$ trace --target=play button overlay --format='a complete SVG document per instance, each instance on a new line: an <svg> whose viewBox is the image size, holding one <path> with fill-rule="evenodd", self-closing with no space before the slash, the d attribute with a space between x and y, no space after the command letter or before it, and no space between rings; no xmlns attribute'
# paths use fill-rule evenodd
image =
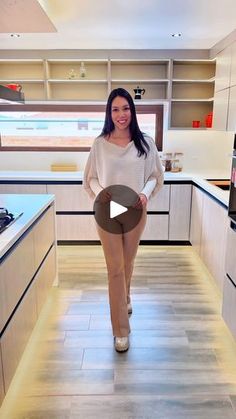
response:
<svg viewBox="0 0 236 419"><path fill-rule="evenodd" d="M116 217L121 214L129 210L125 207L113 201L111 201L110 204L110 218L112 218Z"/></svg>
<svg viewBox="0 0 236 419"><path fill-rule="evenodd" d="M129 232L137 226L142 216L143 210L134 208L135 203L138 201L139 197L137 193L127 186L119 185L112 185L103 189L97 196L94 203L94 207L93 207L97 224L105 231L115 234L120 234Z"/></svg>

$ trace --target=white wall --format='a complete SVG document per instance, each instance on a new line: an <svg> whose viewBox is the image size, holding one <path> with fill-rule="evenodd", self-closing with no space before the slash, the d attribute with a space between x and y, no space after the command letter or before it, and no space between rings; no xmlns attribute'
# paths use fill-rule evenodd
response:
<svg viewBox="0 0 236 419"><path fill-rule="evenodd" d="M164 138L164 150L168 152L178 151L184 153L184 160L183 167L184 171L190 172L211 170L216 171L228 171L230 175L234 134L232 132L208 130L204 131L200 131L196 130L186 131L166 131Z"/></svg>
<svg viewBox="0 0 236 419"><path fill-rule="evenodd" d="M234 134L232 132L214 131L212 130L200 131L196 130L168 130L164 132L164 151L175 151L184 153L184 165L183 169L188 172L210 170L228 171L230 173L232 151ZM0 152L0 170L27 170L31 171L50 170L50 165L56 163L77 164L79 170L83 170L88 156L87 152Z"/></svg>

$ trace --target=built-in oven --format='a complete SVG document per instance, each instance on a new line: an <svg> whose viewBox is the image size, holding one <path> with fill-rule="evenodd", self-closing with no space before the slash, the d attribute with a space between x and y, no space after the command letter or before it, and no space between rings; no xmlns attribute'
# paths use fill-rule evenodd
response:
<svg viewBox="0 0 236 419"><path fill-rule="evenodd" d="M235 133L234 146L232 160L231 179L230 188L229 205L229 209L228 213L230 218L236 223L236 135Z"/></svg>

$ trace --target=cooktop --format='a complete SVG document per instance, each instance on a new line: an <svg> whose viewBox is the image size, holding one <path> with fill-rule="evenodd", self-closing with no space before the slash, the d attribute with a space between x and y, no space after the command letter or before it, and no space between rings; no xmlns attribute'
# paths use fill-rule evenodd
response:
<svg viewBox="0 0 236 419"><path fill-rule="evenodd" d="M13 213L9 212L6 208L1 208L0 206L0 233L1 233L7 228L15 222L23 213Z"/></svg>

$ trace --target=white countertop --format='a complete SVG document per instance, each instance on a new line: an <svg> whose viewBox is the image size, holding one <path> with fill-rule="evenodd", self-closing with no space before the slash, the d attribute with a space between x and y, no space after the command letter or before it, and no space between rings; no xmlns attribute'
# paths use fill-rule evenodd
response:
<svg viewBox="0 0 236 419"><path fill-rule="evenodd" d="M7 208L9 212L16 213L18 214L22 212L24 213L11 225L3 231L0 235L0 259L12 246L32 224L49 205L54 201L54 195L41 195L37 194L28 196L30 195L4 194L0 194L0 207Z"/></svg>
<svg viewBox="0 0 236 419"><path fill-rule="evenodd" d="M55 171L0 171L0 181L15 181L13 180L22 181L83 181L83 171L59 172ZM230 179L230 174L225 171L210 171L186 172L185 171L179 172L165 172L165 180L177 181L182 180L192 180L192 177L199 177L205 179Z"/></svg>
<svg viewBox="0 0 236 419"><path fill-rule="evenodd" d="M83 171L64 172L44 171L0 171L0 181L10 181L14 180L21 181L39 181L37 182L44 181L83 181Z"/></svg>
<svg viewBox="0 0 236 419"><path fill-rule="evenodd" d="M170 181L174 182L183 181L192 181L205 190L221 202L228 207L229 197L229 191L225 191L207 182L205 179L230 179L230 174L225 171L211 171L213 170L206 171L190 172L179 172L175 173L171 172L165 172L165 181ZM38 171L0 171L0 181L31 181L39 182L41 181L46 182L59 181L57 182L72 181L83 181L83 171L67 172Z"/></svg>

